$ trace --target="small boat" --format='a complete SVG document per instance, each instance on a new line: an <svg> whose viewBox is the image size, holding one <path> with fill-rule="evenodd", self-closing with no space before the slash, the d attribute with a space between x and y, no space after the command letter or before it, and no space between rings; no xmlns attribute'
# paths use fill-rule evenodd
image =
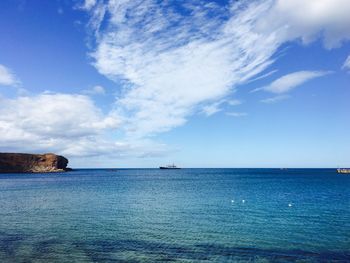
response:
<svg viewBox="0 0 350 263"><path fill-rule="evenodd" d="M350 174L350 168L338 168L337 171L337 173L346 174Z"/></svg>
<svg viewBox="0 0 350 263"><path fill-rule="evenodd" d="M173 164L171 165L161 166L158 168L163 169L182 169L178 167L177 166Z"/></svg>

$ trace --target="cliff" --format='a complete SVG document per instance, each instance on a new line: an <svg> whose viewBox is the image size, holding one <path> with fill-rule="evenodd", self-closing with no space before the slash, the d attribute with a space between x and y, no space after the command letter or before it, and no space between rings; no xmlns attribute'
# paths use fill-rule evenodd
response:
<svg viewBox="0 0 350 263"><path fill-rule="evenodd" d="M67 168L68 161L65 157L57 155L51 153L45 154L35 154L13 153L0 153L0 173L29 173L44 172L42 173L51 172L63 172L71 169Z"/></svg>

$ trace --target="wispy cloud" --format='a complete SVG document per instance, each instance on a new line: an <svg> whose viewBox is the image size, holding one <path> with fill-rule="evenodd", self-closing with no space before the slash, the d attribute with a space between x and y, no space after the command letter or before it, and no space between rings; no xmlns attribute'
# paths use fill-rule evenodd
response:
<svg viewBox="0 0 350 263"><path fill-rule="evenodd" d="M350 71L350 55L349 55L346 60L345 60L343 65L342 68L342 69Z"/></svg>
<svg viewBox="0 0 350 263"><path fill-rule="evenodd" d="M87 10L89 10L93 7L95 6L97 1L95 0L86 0L83 2L84 3L77 6L77 7L81 9L89 11Z"/></svg>
<svg viewBox="0 0 350 263"><path fill-rule="evenodd" d="M288 95L280 95L276 96L268 98L261 100L262 103L270 104L279 102L290 98L290 96Z"/></svg>
<svg viewBox="0 0 350 263"><path fill-rule="evenodd" d="M252 79L248 81L249 83L252 82L262 79L266 78L272 75L278 71L279 70L272 70L262 75Z"/></svg>
<svg viewBox="0 0 350 263"><path fill-rule="evenodd" d="M226 115L233 117L243 117L248 115L248 113L244 112L227 112Z"/></svg>
<svg viewBox="0 0 350 263"><path fill-rule="evenodd" d="M273 93L280 94L288 92L295 88L312 79L327 75L331 73L332 72L326 71L300 71L292 73L283 76L277 79L271 83L267 86L253 90L252 92L255 92L261 90L267 91Z"/></svg>
<svg viewBox="0 0 350 263"><path fill-rule="evenodd" d="M113 80L121 81L125 83L122 95L117 98L115 110L125 122L124 126L129 136L142 137L169 130L185 123L190 116L196 113L203 104L222 100L237 87L261 73L274 61L277 50L285 42L300 39L306 44L321 35L327 48L335 47L349 37L349 21L347 0L327 0L315 1L289 0L276 0L245 2L233 2L223 7L214 2L202 1L178 3L150 0L116 1L112 0L107 3L100 2L93 5L87 2L91 14L90 29L94 31L97 45L91 55L94 60L94 65L99 72ZM278 81L265 89L277 93L283 93L299 85L304 81L326 73L319 72L300 72ZM209 115L221 110L218 105L212 104L203 110ZM266 77L275 72L271 71L260 78Z"/></svg>
<svg viewBox="0 0 350 263"><path fill-rule="evenodd" d="M17 87L20 83L19 79L16 76L11 70L3 65L0 64L0 85L8 86L12 86Z"/></svg>
<svg viewBox="0 0 350 263"><path fill-rule="evenodd" d="M204 103L215 100L219 101L235 88L239 84L265 69L272 62L271 57L278 46L272 37L261 38L253 32L255 20L269 5L251 4L249 8L237 5L238 9L226 14L230 18L222 19L222 9L214 4L209 5L204 2L199 5L192 6L188 5L179 7L192 14L186 17L166 3L159 5L152 1L124 1L122 2L110 2L107 9L110 15L109 26L104 32L100 32L101 38L95 51L92 55L96 60L95 65L99 72L113 79L122 78L126 80L126 89L123 95L116 103L117 112L122 115L126 121L127 133L133 136L144 136L168 130L184 124L189 116L196 112L196 108ZM204 108L204 112L209 115L219 111L218 104L213 104ZM248 38L247 33L252 32Z"/></svg>
<svg viewBox="0 0 350 263"><path fill-rule="evenodd" d="M83 93L89 95L104 95L106 92L104 88L105 87L99 86L101 85L97 85L89 89L85 90L83 90Z"/></svg>
<svg viewBox="0 0 350 263"><path fill-rule="evenodd" d="M237 106L242 104L243 102L242 101L237 99L235 99L227 101L227 104L231 106Z"/></svg>
<svg viewBox="0 0 350 263"><path fill-rule="evenodd" d="M216 102L205 105L202 109L202 111L205 115L210 116L221 111L223 111L223 104L225 104L231 106L237 106L242 104L243 102L237 99L228 100L224 99L223 99Z"/></svg>
<svg viewBox="0 0 350 263"><path fill-rule="evenodd" d="M214 115L214 114L219 112L222 111L222 108L219 106L224 102L220 101L218 102L217 102L207 105L203 107L202 111L206 116L210 116Z"/></svg>

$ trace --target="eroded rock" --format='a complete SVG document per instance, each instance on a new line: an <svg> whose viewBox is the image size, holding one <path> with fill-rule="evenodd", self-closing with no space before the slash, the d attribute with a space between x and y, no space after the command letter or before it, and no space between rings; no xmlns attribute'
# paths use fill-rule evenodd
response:
<svg viewBox="0 0 350 263"><path fill-rule="evenodd" d="M35 173L44 172L42 173L51 172L63 172L68 170L67 165L69 160L62 156L50 153L44 154L37 154L15 153L0 153L0 173Z"/></svg>

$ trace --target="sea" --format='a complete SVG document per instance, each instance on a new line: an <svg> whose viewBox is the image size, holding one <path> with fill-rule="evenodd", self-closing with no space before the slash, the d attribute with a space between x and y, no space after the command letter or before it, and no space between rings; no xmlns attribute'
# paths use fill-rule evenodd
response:
<svg viewBox="0 0 350 263"><path fill-rule="evenodd" d="M350 262L350 175L336 173L336 169L189 169L171 170L149 169L78 169L67 173L34 174L0 174L0 262L208 262Z"/></svg>

